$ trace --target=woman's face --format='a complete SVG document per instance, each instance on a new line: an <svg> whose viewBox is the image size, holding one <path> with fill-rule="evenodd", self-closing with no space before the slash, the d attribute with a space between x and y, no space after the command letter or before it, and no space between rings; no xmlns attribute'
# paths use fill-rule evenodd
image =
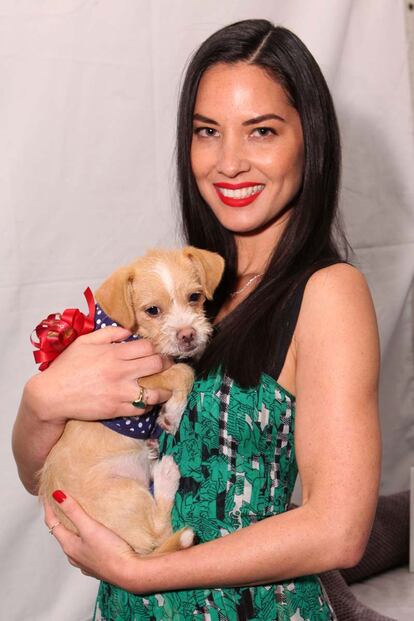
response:
<svg viewBox="0 0 414 621"><path fill-rule="evenodd" d="M223 226L235 233L250 233L274 223L282 210L294 197L301 186L303 166L303 136L299 115L290 103L282 87L260 67L246 63L228 64L221 63L211 67L202 75L195 103L191 152L192 169L200 192Z"/></svg>

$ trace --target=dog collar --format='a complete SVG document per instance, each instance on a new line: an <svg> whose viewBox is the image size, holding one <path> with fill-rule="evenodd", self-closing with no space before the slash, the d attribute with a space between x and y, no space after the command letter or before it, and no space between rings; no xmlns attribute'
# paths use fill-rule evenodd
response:
<svg viewBox="0 0 414 621"><path fill-rule="evenodd" d="M120 324L106 314L104 310L100 306L97 302L95 305L94 330L102 329L110 326L117 327L123 327ZM140 339L141 337L137 334L133 334L122 342L125 342Z"/></svg>
<svg viewBox="0 0 414 621"><path fill-rule="evenodd" d="M157 417L159 413L160 407L156 406L150 412L145 415L138 416L124 417L102 420L100 422L109 428L123 435L137 439L159 438L162 430L156 422ZM102 329L110 326L121 327L120 324L107 315L100 305L96 303L95 307L94 330ZM133 334L124 341L124 343L142 338L137 334Z"/></svg>

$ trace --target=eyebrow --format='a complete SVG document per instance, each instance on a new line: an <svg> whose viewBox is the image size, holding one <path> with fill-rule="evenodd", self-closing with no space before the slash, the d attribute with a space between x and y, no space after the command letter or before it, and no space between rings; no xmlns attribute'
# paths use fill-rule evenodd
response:
<svg viewBox="0 0 414 621"><path fill-rule="evenodd" d="M266 114L248 120L242 123L243 126L248 126L270 120L278 120L283 122L287 122L284 118L278 115L274 114ZM219 124L218 122L210 118L205 116L198 113L193 114L193 121L199 121L218 126Z"/></svg>
<svg viewBox="0 0 414 621"><path fill-rule="evenodd" d="M217 125L218 127L219 123L218 122L203 115L196 113L193 116L193 120L196 121L196 120L207 123L213 125Z"/></svg>
<svg viewBox="0 0 414 621"><path fill-rule="evenodd" d="M263 122L269 120L278 120L284 122L286 122L284 118L278 115L274 114L265 114L246 121L242 123L243 126L247 126Z"/></svg>

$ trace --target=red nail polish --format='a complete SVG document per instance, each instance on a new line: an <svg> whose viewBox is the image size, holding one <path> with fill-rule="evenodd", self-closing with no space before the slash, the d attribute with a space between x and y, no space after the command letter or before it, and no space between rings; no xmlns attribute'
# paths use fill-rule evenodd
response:
<svg viewBox="0 0 414 621"><path fill-rule="evenodd" d="M52 495L55 500L60 504L67 498L63 491L59 490L55 490Z"/></svg>

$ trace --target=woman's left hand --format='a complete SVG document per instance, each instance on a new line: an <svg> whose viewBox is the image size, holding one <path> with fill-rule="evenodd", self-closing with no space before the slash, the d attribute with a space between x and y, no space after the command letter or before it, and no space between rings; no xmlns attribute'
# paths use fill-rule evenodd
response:
<svg viewBox="0 0 414 621"><path fill-rule="evenodd" d="M86 575L109 582L120 587L128 582L128 560L136 560L137 556L129 544L99 522L91 518L72 497L59 491L59 496L62 500L60 504L60 508L76 527L79 533L78 535L70 531L60 523L50 504L44 499L45 517L45 522L48 527L61 546L71 565L78 568Z"/></svg>

